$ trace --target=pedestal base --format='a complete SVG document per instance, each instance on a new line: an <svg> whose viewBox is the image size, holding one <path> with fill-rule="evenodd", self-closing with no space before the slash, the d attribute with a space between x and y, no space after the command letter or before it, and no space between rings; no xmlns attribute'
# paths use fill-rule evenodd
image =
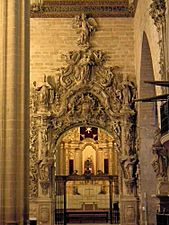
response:
<svg viewBox="0 0 169 225"><path fill-rule="evenodd" d="M35 220L37 221L37 225L54 225L54 205L52 201L53 200L47 199L45 200L41 199L41 200L38 199L34 201L31 200L30 203L30 220Z"/></svg>
<svg viewBox="0 0 169 225"><path fill-rule="evenodd" d="M121 210L120 212L121 218L121 225L138 225L139 218L137 217L139 217L138 212L138 198L137 198L133 196L128 196L121 198L121 208L120 206Z"/></svg>

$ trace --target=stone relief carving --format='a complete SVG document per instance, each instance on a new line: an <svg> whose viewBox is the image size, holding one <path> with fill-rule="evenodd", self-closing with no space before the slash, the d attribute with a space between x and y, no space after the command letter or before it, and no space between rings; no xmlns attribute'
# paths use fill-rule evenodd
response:
<svg viewBox="0 0 169 225"><path fill-rule="evenodd" d="M108 131L115 138L115 147L122 155L122 132L125 133L124 137L126 159L121 163L124 173L124 177L128 183L132 183L132 187L130 187L130 193L136 183L135 170L137 162L134 146L135 134L135 109L133 101L136 94L136 88L133 82L124 76L118 66L110 67L106 67L107 56L102 50L93 50L90 45L90 40L91 34L96 28L96 21L90 19L95 25L89 24L93 27L89 29L87 34L82 34L82 25L77 25L80 27L78 45L82 48L78 51L70 51L64 57L68 66L56 69L56 74L45 76L43 84L39 86L35 81L32 89L31 102L31 121L36 121L38 133L35 137L38 143L38 157L35 164L38 168L38 177L36 173L36 183L38 178L42 190L42 194L47 196L51 180L51 176L54 160L53 152L55 152L58 138L69 128L77 126L84 126L88 125L100 127ZM78 20L87 19L83 14ZM31 160L33 155L31 151L30 153ZM90 22L88 20L84 23Z"/></svg>
<svg viewBox="0 0 169 225"><path fill-rule="evenodd" d="M135 184L136 186L136 181L137 177L136 176L138 160L137 154L133 154L131 155L126 155L122 158L120 164L121 162L121 166L124 176L125 181L124 179L124 181L126 185L127 189L127 193L130 194L132 194L134 190Z"/></svg>
<svg viewBox="0 0 169 225"><path fill-rule="evenodd" d="M73 28L76 29L76 30L79 35L78 42L77 40L78 45L85 47L89 47L90 36L94 33L97 27L97 24L94 18L87 18L87 17L83 12L82 14L75 17L73 24Z"/></svg>
<svg viewBox="0 0 169 225"><path fill-rule="evenodd" d="M51 170L53 163L53 157L49 155L48 150L45 151L47 152L43 152L43 156L42 154L41 159L38 160L39 178L42 183L43 182L49 182L51 178Z"/></svg>
<svg viewBox="0 0 169 225"><path fill-rule="evenodd" d="M35 121L36 120L32 118L32 120L30 126L30 158L29 165L30 163L29 184L29 194L30 198L34 198L38 196L38 172L37 168L38 154L38 146L37 139L38 141L37 126Z"/></svg>
<svg viewBox="0 0 169 225"><path fill-rule="evenodd" d="M44 224L42 223L48 223L50 219L50 213L48 205L44 206L46 205L40 207L40 212L39 216L40 214L39 219L40 223Z"/></svg>
<svg viewBox="0 0 169 225"><path fill-rule="evenodd" d="M165 55L165 47L166 41L165 43L166 29L166 20L165 16L166 12L166 5L165 0L152 0L152 2L150 5L150 15L154 21L154 23L157 28L158 33L159 37L159 39L158 43L160 51L160 60L159 62L160 66L160 70L159 72L161 76L162 80L166 80L167 79L166 74ZM165 91L165 89L162 90Z"/></svg>
<svg viewBox="0 0 169 225"><path fill-rule="evenodd" d="M166 9L165 0L152 0L152 3L150 5L150 14L152 18L154 21L155 26L157 27L158 31L161 29L161 26L164 22L165 24L165 17Z"/></svg>
<svg viewBox="0 0 169 225"><path fill-rule="evenodd" d="M51 141L50 128L50 122L49 118L43 115L41 115L41 126L39 129L39 135L40 141L39 145L40 149L39 154L39 158L37 162L38 168L38 175L40 184L42 189L42 193L45 195L49 194L48 193L48 190L52 180L52 174L54 163L54 158L52 150L53 150Z"/></svg>
<svg viewBox="0 0 169 225"><path fill-rule="evenodd" d="M132 109L133 100L135 99L136 95L136 88L133 82L131 81L126 77L121 84L121 92L122 96L121 97L122 99L123 109L128 109L126 110Z"/></svg>
<svg viewBox="0 0 169 225"><path fill-rule="evenodd" d="M152 164L155 174L156 172L156 176L159 181L163 181L167 180L167 172L169 163L168 152L166 148L162 145L160 140L161 138L161 134L160 129L157 129L155 133L154 144L153 142L152 150L154 157L153 162L152 160Z"/></svg>

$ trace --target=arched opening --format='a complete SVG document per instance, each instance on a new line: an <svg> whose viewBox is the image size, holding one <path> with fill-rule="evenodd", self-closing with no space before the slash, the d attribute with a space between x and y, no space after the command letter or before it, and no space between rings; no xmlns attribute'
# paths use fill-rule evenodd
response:
<svg viewBox="0 0 169 225"><path fill-rule="evenodd" d="M156 193L156 180L152 165L151 164L153 156L152 151L152 145L154 137L154 133L157 128L157 107L156 103L150 103L138 103L138 126L140 141L140 150L139 154L140 164L140 174L141 206L141 220L143 224L151 223L155 223L155 218L156 206L155 199L151 196ZM143 33L143 37L141 57L140 80L139 89L138 94L140 98L143 98L155 96L155 87L152 85L144 83L145 80L154 81L154 76L150 49L147 37L145 33ZM150 186L150 182L151 183L155 184Z"/></svg>
<svg viewBox="0 0 169 225"><path fill-rule="evenodd" d="M119 224L119 179L119 154L116 150L114 144L115 140L106 132L100 128L87 126L88 127L80 127L72 128L67 131L59 138L55 155L56 162L55 165L55 186L56 190L55 199L55 224L64 223L108 223ZM59 191L61 186L63 191Z"/></svg>

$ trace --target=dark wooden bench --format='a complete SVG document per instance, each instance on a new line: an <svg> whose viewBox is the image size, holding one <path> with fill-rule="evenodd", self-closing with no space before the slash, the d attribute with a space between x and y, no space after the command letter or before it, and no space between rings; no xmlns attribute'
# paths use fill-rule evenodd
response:
<svg viewBox="0 0 169 225"><path fill-rule="evenodd" d="M66 215L66 219L68 223L76 223L74 222L82 223L89 222L93 223L98 222L104 222L108 223L108 219L109 211L105 210L91 210L93 211L86 210L82 211L84 210L79 211L81 210L67 210Z"/></svg>

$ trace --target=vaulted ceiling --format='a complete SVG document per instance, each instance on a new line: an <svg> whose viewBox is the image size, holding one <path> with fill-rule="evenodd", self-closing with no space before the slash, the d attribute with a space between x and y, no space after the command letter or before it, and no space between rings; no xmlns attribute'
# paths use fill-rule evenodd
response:
<svg viewBox="0 0 169 225"><path fill-rule="evenodd" d="M79 12L83 12L89 14L91 14L96 17L130 17L134 16L135 11L137 3L137 0L39 0L39 3L35 3L31 5L31 17L42 17L46 18L47 17L51 18L60 17L73 17L79 13ZM35 1L38 2L37 0Z"/></svg>

